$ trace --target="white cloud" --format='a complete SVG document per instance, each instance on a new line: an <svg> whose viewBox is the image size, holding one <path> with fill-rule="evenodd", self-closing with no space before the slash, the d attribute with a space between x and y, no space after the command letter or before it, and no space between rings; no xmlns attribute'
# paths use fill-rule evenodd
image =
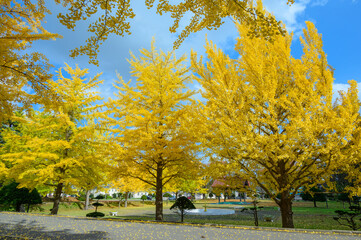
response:
<svg viewBox="0 0 361 240"><path fill-rule="evenodd" d="M350 86L349 84L343 83L334 83L333 86L333 99L334 101L338 98L340 97L339 92L342 91L347 92L347 91ZM361 99L361 83L359 82L357 83L358 95L359 99Z"/></svg>
<svg viewBox="0 0 361 240"><path fill-rule="evenodd" d="M74 59L69 57L70 50L83 45L89 35L87 29L89 22L79 22L74 32L61 25L56 17L59 12L64 12L65 10L61 5L57 5L51 1L47 1L47 5L53 14L46 17L47 23L43 25L48 31L63 35L63 38L55 41L38 41L33 44L33 50L41 52L45 54L56 68L63 67L65 62L74 67L76 63L81 68L90 68L89 77L93 76L99 72L103 72L101 79L105 80L103 85L100 90L103 98L112 97L115 90L111 85L116 78L116 71L127 81L131 78L129 71L130 64L126 60L130 58L130 50L138 57L140 48L145 48L149 50L153 35L155 37L157 49L162 49L162 51L171 51L175 40L180 32L173 34L168 31L173 22L169 15L160 16L155 13L156 9L147 9L142 1L131 1L136 17L130 20L132 34L123 37L111 35L100 48L100 52L98 56L99 62L99 67L88 64L88 56L81 56ZM191 49L197 51L199 55L204 55L205 35L207 34L208 40L212 40L217 46L223 49L233 48L235 46L229 46L229 39L235 39L238 34L233 24L230 20L226 20L226 23L216 31L203 31L190 35L175 52L178 57L186 53L189 58ZM188 22L185 20L180 23L180 31L184 28Z"/></svg>
<svg viewBox="0 0 361 240"><path fill-rule="evenodd" d="M281 20L286 26L287 30L290 32L294 32L296 36L300 35L301 30L304 26L304 21L308 19L302 18L304 15L308 7L325 6L329 0L301 0L297 1L293 4L291 6L287 5L287 1L271 0L264 0L264 5L266 9L270 12L274 14L277 20Z"/></svg>
<svg viewBox="0 0 361 240"><path fill-rule="evenodd" d="M311 6L325 6L328 2L328 0L314 0L311 2Z"/></svg>

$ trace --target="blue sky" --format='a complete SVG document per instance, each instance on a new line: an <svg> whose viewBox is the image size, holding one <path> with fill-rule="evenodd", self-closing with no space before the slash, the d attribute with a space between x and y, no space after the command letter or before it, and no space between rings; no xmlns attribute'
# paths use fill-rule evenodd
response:
<svg viewBox="0 0 361 240"><path fill-rule="evenodd" d="M129 50L137 56L140 48L149 48L153 35L155 38L157 47L165 51L170 51L177 34L170 34L168 28L173 24L169 15L160 16L155 14L155 9L148 10L144 5L144 1L139 1L132 0L131 5L137 15L131 22L131 35L123 37L112 36L102 45L99 55L99 67L88 64L88 59L85 55L72 60L69 56L69 50L82 45L88 36L87 30L88 22L81 22L74 31L70 31L60 24L56 17L57 13L65 10L61 5L57 5L50 1L46 1L48 8L54 13L46 17L47 23L43 25L48 31L61 34L64 38L53 41L37 41L31 49L44 53L56 68L64 66L64 61L73 67L77 63L80 68L89 68L90 72L89 76L93 76L99 72L103 72L101 79L104 79L104 83L100 90L102 96L106 98L111 97L115 90L112 86L117 72L127 81L131 78L129 71L129 65L126 59L130 58ZM323 35L324 49L327 55L329 64L335 69L335 76L334 91L347 89L347 81L352 79L361 82L361 0L296 0L295 4L291 6L286 5L286 0L264 0L264 5L269 11L274 13L277 19L283 21L289 31L293 31L295 36L292 48L292 54L296 57L301 56L302 50L298 39L307 20L314 22L319 32ZM225 24L216 31L202 31L192 35L184 41L180 48L176 52L177 57L183 54L190 55L191 48L200 54L204 54L205 37L213 42L231 56L235 57L237 53L233 50L237 32L231 20L226 20ZM184 21L180 24L181 29L188 23Z"/></svg>

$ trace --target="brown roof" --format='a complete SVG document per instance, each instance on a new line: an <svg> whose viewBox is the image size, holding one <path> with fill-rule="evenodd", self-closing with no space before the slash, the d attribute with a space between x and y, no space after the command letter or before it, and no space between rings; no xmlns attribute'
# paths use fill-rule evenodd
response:
<svg viewBox="0 0 361 240"><path fill-rule="evenodd" d="M227 179L226 177L222 179L215 179L212 185L210 186L213 188L218 188L216 187L221 188L230 187L229 183L228 185L227 183ZM240 183L244 183L242 185L242 187L247 186L249 186L249 184L248 180L245 180L238 177L234 177L239 179L236 180L236 182Z"/></svg>
<svg viewBox="0 0 361 240"><path fill-rule="evenodd" d="M217 179L215 180L214 180L213 184L210 186L214 188L215 187L221 187L225 186L225 183Z"/></svg>

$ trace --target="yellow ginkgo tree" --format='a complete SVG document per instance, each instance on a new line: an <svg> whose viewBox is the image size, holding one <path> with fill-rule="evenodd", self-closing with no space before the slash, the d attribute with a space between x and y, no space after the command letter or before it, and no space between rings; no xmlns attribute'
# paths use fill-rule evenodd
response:
<svg viewBox="0 0 361 240"><path fill-rule="evenodd" d="M135 178L129 177L123 175L120 177L114 176L110 176L109 180L110 179L114 179L110 185L111 188L116 189L117 189L119 193L122 193L122 197L124 200L124 207L126 208L128 205L128 199L131 193L135 193L145 191L149 189L149 185L145 183L145 182ZM119 200L119 207L121 202L121 201L121 197ZM112 172L116 173L116 170Z"/></svg>
<svg viewBox="0 0 361 240"><path fill-rule="evenodd" d="M111 157L114 162L114 169L121 175L138 179L155 188L156 192L156 220L163 220L163 207L162 194L164 185L173 179L179 177L198 162L195 152L197 148L191 124L184 125L189 122L188 115L194 92L187 89L186 84L191 80L183 63L185 59L184 56L178 59L171 53L166 53L156 50L153 43L150 51L145 49L141 50L142 55L139 59L133 55L130 61L132 74L136 78L136 85L132 87L131 82L125 83L121 78L115 86L119 90L114 99L110 99L106 104L107 109L105 122L111 130L113 136L109 141L109 148Z"/></svg>
<svg viewBox="0 0 361 240"><path fill-rule="evenodd" d="M9 167L7 177L20 183L19 187L26 187L31 189L40 186L48 186L54 189L54 204L50 214L57 214L62 193L71 191L75 188L87 188L97 186L104 177L105 158L102 154L105 142L102 135L97 129L94 121L96 107L95 102L101 99L94 90L101 82L98 74L94 78L86 79L87 69L82 70L77 67L73 69L67 65L64 69L66 73L71 78L64 77L62 69L58 70L58 81L48 80L48 86L58 98L59 102L53 102L42 108L42 111L35 111L28 117L13 117L14 121L20 122L17 131L9 131L3 132L4 144L2 148L1 160L7 162Z"/></svg>
<svg viewBox="0 0 361 240"><path fill-rule="evenodd" d="M251 185L259 185L280 207L283 227L294 228L292 208L292 200L299 189L310 184L324 182L333 169L345 164L346 158L340 157L342 148L346 146L358 116L351 108L350 94L345 94L344 104L334 105L332 98L333 71L327 62L326 55L322 49L322 37L311 22L307 22L304 34L300 39L303 46L303 55L299 60L291 56L292 33L277 37L273 43L260 39L251 38L247 34L249 30L245 25L237 24L240 35L235 48L239 54L239 59L232 59L210 42L206 44L207 63L197 59L196 53L192 53L192 67L203 89L202 96L205 100L200 110L200 137L211 158L215 157L232 165L234 172L238 167L238 172L247 177ZM355 84L351 84L351 89L355 90Z"/></svg>
<svg viewBox="0 0 361 240"><path fill-rule="evenodd" d="M50 33L43 28L41 24L47 11L44 7L44 1L39 1L37 5L34 1L0 0L0 68L0 122L9 120L15 110L20 109L26 109L30 108L31 104L54 100L53 96L47 87L46 82L51 76L49 70L51 66L45 56L41 53L28 51L34 41L54 39L61 35Z"/></svg>
<svg viewBox="0 0 361 240"><path fill-rule="evenodd" d="M347 90L349 91L341 91L339 101L337 102L338 108L341 111L347 109L348 115L357 115L358 117L354 124L354 128L350 139L347 144L342 150L343 163L333 177L337 181L338 177L344 178L343 183L346 183L346 186L342 186L340 190L344 190L351 196L361 196L361 157L360 153L361 145L361 119L360 112L361 102L358 96L358 83L355 81L349 81L349 83L352 87ZM340 174L339 176L336 174Z"/></svg>

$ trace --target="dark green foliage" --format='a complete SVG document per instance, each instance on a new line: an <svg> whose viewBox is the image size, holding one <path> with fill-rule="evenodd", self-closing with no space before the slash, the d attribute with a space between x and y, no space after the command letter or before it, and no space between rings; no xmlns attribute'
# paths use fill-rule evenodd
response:
<svg viewBox="0 0 361 240"><path fill-rule="evenodd" d="M119 198L121 197L121 193L113 193L112 196L114 199Z"/></svg>
<svg viewBox="0 0 361 240"><path fill-rule="evenodd" d="M100 212L93 212L86 214L86 217L95 217L95 218L99 217L103 217L106 215L104 213Z"/></svg>
<svg viewBox="0 0 361 240"><path fill-rule="evenodd" d="M196 209L196 208L192 202L187 198L184 196L177 198L174 204L170 207L170 210L174 210L181 215L181 222L183 222L184 216L186 212L184 211L187 210Z"/></svg>
<svg viewBox="0 0 361 240"><path fill-rule="evenodd" d="M86 200L86 196L82 195L77 198L79 201L85 201Z"/></svg>
<svg viewBox="0 0 361 240"><path fill-rule="evenodd" d="M141 201L142 199L144 203L144 200L147 200L147 196L146 195L142 195L141 197Z"/></svg>
<svg viewBox="0 0 361 240"><path fill-rule="evenodd" d="M100 206L104 206L104 204L100 203L98 201L92 204L96 209L95 210L95 212L97 212L97 208Z"/></svg>
<svg viewBox="0 0 361 240"><path fill-rule="evenodd" d="M106 197L102 194L100 194L98 195L94 198L100 200L98 199L103 199Z"/></svg>
<svg viewBox="0 0 361 240"><path fill-rule="evenodd" d="M350 206L349 209L351 210L337 210L334 212L338 214L338 216L333 218L335 219L334 220L338 221L339 224L342 225L350 227L351 229L355 231L359 229L361 229L361 207L359 206Z"/></svg>
<svg viewBox="0 0 361 240"><path fill-rule="evenodd" d="M0 191L0 204L2 204L5 209L8 210L12 207L18 212L22 211L21 210L21 205L26 204L27 206L27 211L29 211L30 205L35 204L41 204L42 200L40 195L35 188L30 193L28 188L17 188L18 184L19 183L13 182L9 184L4 186L3 187Z"/></svg>
<svg viewBox="0 0 361 240"><path fill-rule="evenodd" d="M213 193L209 193L209 197L211 198L215 195Z"/></svg>
<svg viewBox="0 0 361 240"><path fill-rule="evenodd" d="M314 203L314 207L318 207L317 206L316 202L319 201L319 202L323 202L327 201L326 196L327 195L322 192L325 192L321 189L317 187L313 187L307 191L304 188L304 190L300 195L304 201L313 201Z"/></svg>
<svg viewBox="0 0 361 240"><path fill-rule="evenodd" d="M339 200L344 202L348 202L351 203L351 199L349 198L349 194L347 193L340 193L337 198Z"/></svg>
<svg viewBox="0 0 361 240"><path fill-rule="evenodd" d="M173 196L169 193L167 191L164 195L163 193L163 197L168 197L168 198Z"/></svg>
<svg viewBox="0 0 361 240"><path fill-rule="evenodd" d="M301 196L303 200L308 201L316 201L325 202L326 200L326 195L320 189L316 188L311 188L309 192L303 192L299 195Z"/></svg>
<svg viewBox="0 0 361 240"><path fill-rule="evenodd" d="M112 199L112 196L108 195L106 195L106 199Z"/></svg>

